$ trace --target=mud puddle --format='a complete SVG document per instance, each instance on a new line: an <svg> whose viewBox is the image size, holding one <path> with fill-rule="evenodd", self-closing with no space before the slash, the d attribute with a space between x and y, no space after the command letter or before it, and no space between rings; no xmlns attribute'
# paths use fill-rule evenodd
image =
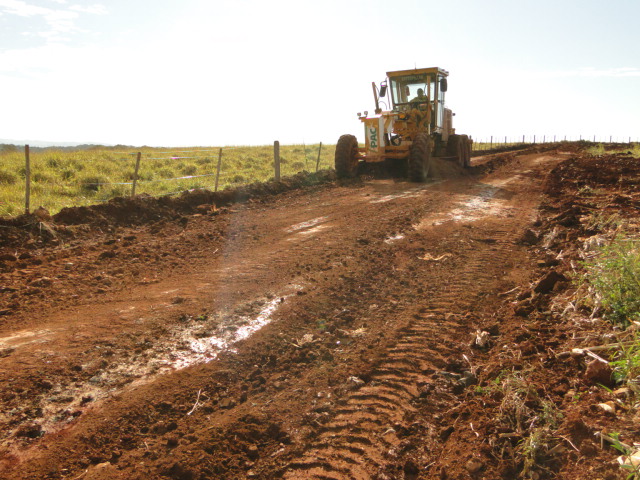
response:
<svg viewBox="0 0 640 480"><path fill-rule="evenodd" d="M421 185L417 187L410 188L399 192L390 193L386 194L382 193L371 195L373 198L367 201L373 204L385 203L399 199L415 198L421 196L424 191L444 182L444 180L439 180L437 181L433 181L425 185Z"/></svg>
<svg viewBox="0 0 640 480"><path fill-rule="evenodd" d="M194 328L188 328L180 332L180 351L172 352L167 366L171 369L181 369L195 364L204 363L215 360L220 353L226 351L233 351L232 346L236 343L249 337L254 333L268 324L272 322L272 317L282 303L288 298L303 290L302 285L292 284L278 296L273 296L253 302L252 306L260 308L259 312L254 315L225 315L219 322L213 318L213 324ZM212 335L207 334L210 330Z"/></svg>
<svg viewBox="0 0 640 480"><path fill-rule="evenodd" d="M143 340L141 347L132 352L127 348L108 348L107 356L78 367L78 371L99 369L97 373L87 380L66 384L53 384L51 389L42 394L27 406L0 413L0 423L7 434L0 441L0 446L9 447L15 442L17 432L23 428L24 421L19 420L28 417L26 409L32 408L35 402L39 413L29 427L34 437L58 431L100 401L110 397L115 393L151 382L157 376L194 365L211 362L224 352L234 352L233 345L249 337L272 321L275 313L286 300L304 289L300 284L290 284L277 294L267 294L252 301L241 304L232 309L199 316L181 316L178 324L164 334L160 341ZM25 332L0 339L0 347L4 348L8 345L16 345L20 340L29 342L42 341L38 336L51 334L49 330Z"/></svg>
<svg viewBox="0 0 640 480"><path fill-rule="evenodd" d="M477 221L488 216L508 216L513 209L509 201L510 197L509 191L505 187L509 184L519 179L519 174L506 179L502 179L476 185L471 193L462 195L460 200L454 208L447 212L440 213L421 220L418 224L414 225L414 229L419 231L429 227L439 226L448 222L472 222Z"/></svg>
<svg viewBox="0 0 640 480"><path fill-rule="evenodd" d="M36 343L45 343L49 341L48 339L54 332L49 329L43 329L39 330L25 330L6 337L0 337L0 350L9 349L14 349L26 345Z"/></svg>
<svg viewBox="0 0 640 480"><path fill-rule="evenodd" d="M387 244L391 244L404 238L405 238L405 235L401 234L396 234L398 235L391 236L385 239L384 242Z"/></svg>
<svg viewBox="0 0 640 480"><path fill-rule="evenodd" d="M307 221L296 224L291 226L285 230L287 233L291 233L296 232L301 230L310 229L328 221L328 216L323 216L321 217L315 218Z"/></svg>

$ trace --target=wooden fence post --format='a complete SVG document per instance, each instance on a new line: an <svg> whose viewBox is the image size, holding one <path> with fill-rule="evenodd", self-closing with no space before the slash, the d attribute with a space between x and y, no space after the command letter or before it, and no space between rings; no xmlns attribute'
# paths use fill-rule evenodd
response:
<svg viewBox="0 0 640 480"><path fill-rule="evenodd" d="M304 163L304 169L306 172L307 168L307 160L306 145L304 141L303 142Z"/></svg>
<svg viewBox="0 0 640 480"><path fill-rule="evenodd" d="M30 210L30 195L31 183L30 160L30 154L29 145L25 145L25 178L26 182L25 191L25 214L29 214Z"/></svg>
<svg viewBox="0 0 640 480"><path fill-rule="evenodd" d="M134 197L136 193L136 186L138 178L138 174L141 158L141 152L138 152L137 155L135 168L133 181L132 186L132 190L131 197Z"/></svg>
<svg viewBox="0 0 640 480"><path fill-rule="evenodd" d="M280 180L280 148L279 141L274 141L274 155L275 177L275 181L279 182Z"/></svg>
<svg viewBox="0 0 640 480"><path fill-rule="evenodd" d="M217 192L219 183L219 177L221 168L222 148L219 149L218 161L217 165L215 181L214 192Z"/></svg>
<svg viewBox="0 0 640 480"><path fill-rule="evenodd" d="M524 144L525 142L525 135L523 135L522 143Z"/></svg>
<svg viewBox="0 0 640 480"><path fill-rule="evenodd" d="M493 147L493 136L490 136L490 151Z"/></svg>
<svg viewBox="0 0 640 480"><path fill-rule="evenodd" d="M322 142L320 142L319 147L318 155L316 165L316 172L318 172L319 168L321 152L322 148Z"/></svg>

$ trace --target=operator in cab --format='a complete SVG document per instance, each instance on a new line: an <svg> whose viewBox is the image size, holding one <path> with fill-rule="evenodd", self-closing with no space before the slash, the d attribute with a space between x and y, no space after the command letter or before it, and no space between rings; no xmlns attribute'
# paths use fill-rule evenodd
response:
<svg viewBox="0 0 640 480"><path fill-rule="evenodd" d="M424 94L424 90L420 87L417 91L417 96L411 100L410 100L409 104L414 104L427 103L428 101L428 97Z"/></svg>

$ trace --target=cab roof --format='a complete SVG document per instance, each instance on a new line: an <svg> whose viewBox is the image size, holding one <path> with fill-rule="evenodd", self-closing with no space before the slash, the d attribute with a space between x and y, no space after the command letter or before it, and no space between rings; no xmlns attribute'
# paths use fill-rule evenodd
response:
<svg viewBox="0 0 640 480"><path fill-rule="evenodd" d="M445 70L438 67L431 67L429 68L413 69L407 70L395 71L387 72L387 76L390 78L395 77L406 75L417 74L424 74L422 73L431 74L439 74L444 76L448 76L449 72Z"/></svg>

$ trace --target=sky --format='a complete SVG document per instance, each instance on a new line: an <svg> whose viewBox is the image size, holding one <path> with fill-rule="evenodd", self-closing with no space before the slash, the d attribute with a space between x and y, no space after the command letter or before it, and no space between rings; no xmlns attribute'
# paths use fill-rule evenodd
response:
<svg viewBox="0 0 640 480"><path fill-rule="evenodd" d="M453 111L456 131L476 138L555 137L640 140L640 27L640 0L541 0L325 0L321 1L295 0L0 0L0 139L161 146L207 146L285 144L335 143L340 135L350 132L363 141L363 129L356 112L374 111L371 81L382 82L388 71L437 66L450 72L446 102Z"/></svg>

